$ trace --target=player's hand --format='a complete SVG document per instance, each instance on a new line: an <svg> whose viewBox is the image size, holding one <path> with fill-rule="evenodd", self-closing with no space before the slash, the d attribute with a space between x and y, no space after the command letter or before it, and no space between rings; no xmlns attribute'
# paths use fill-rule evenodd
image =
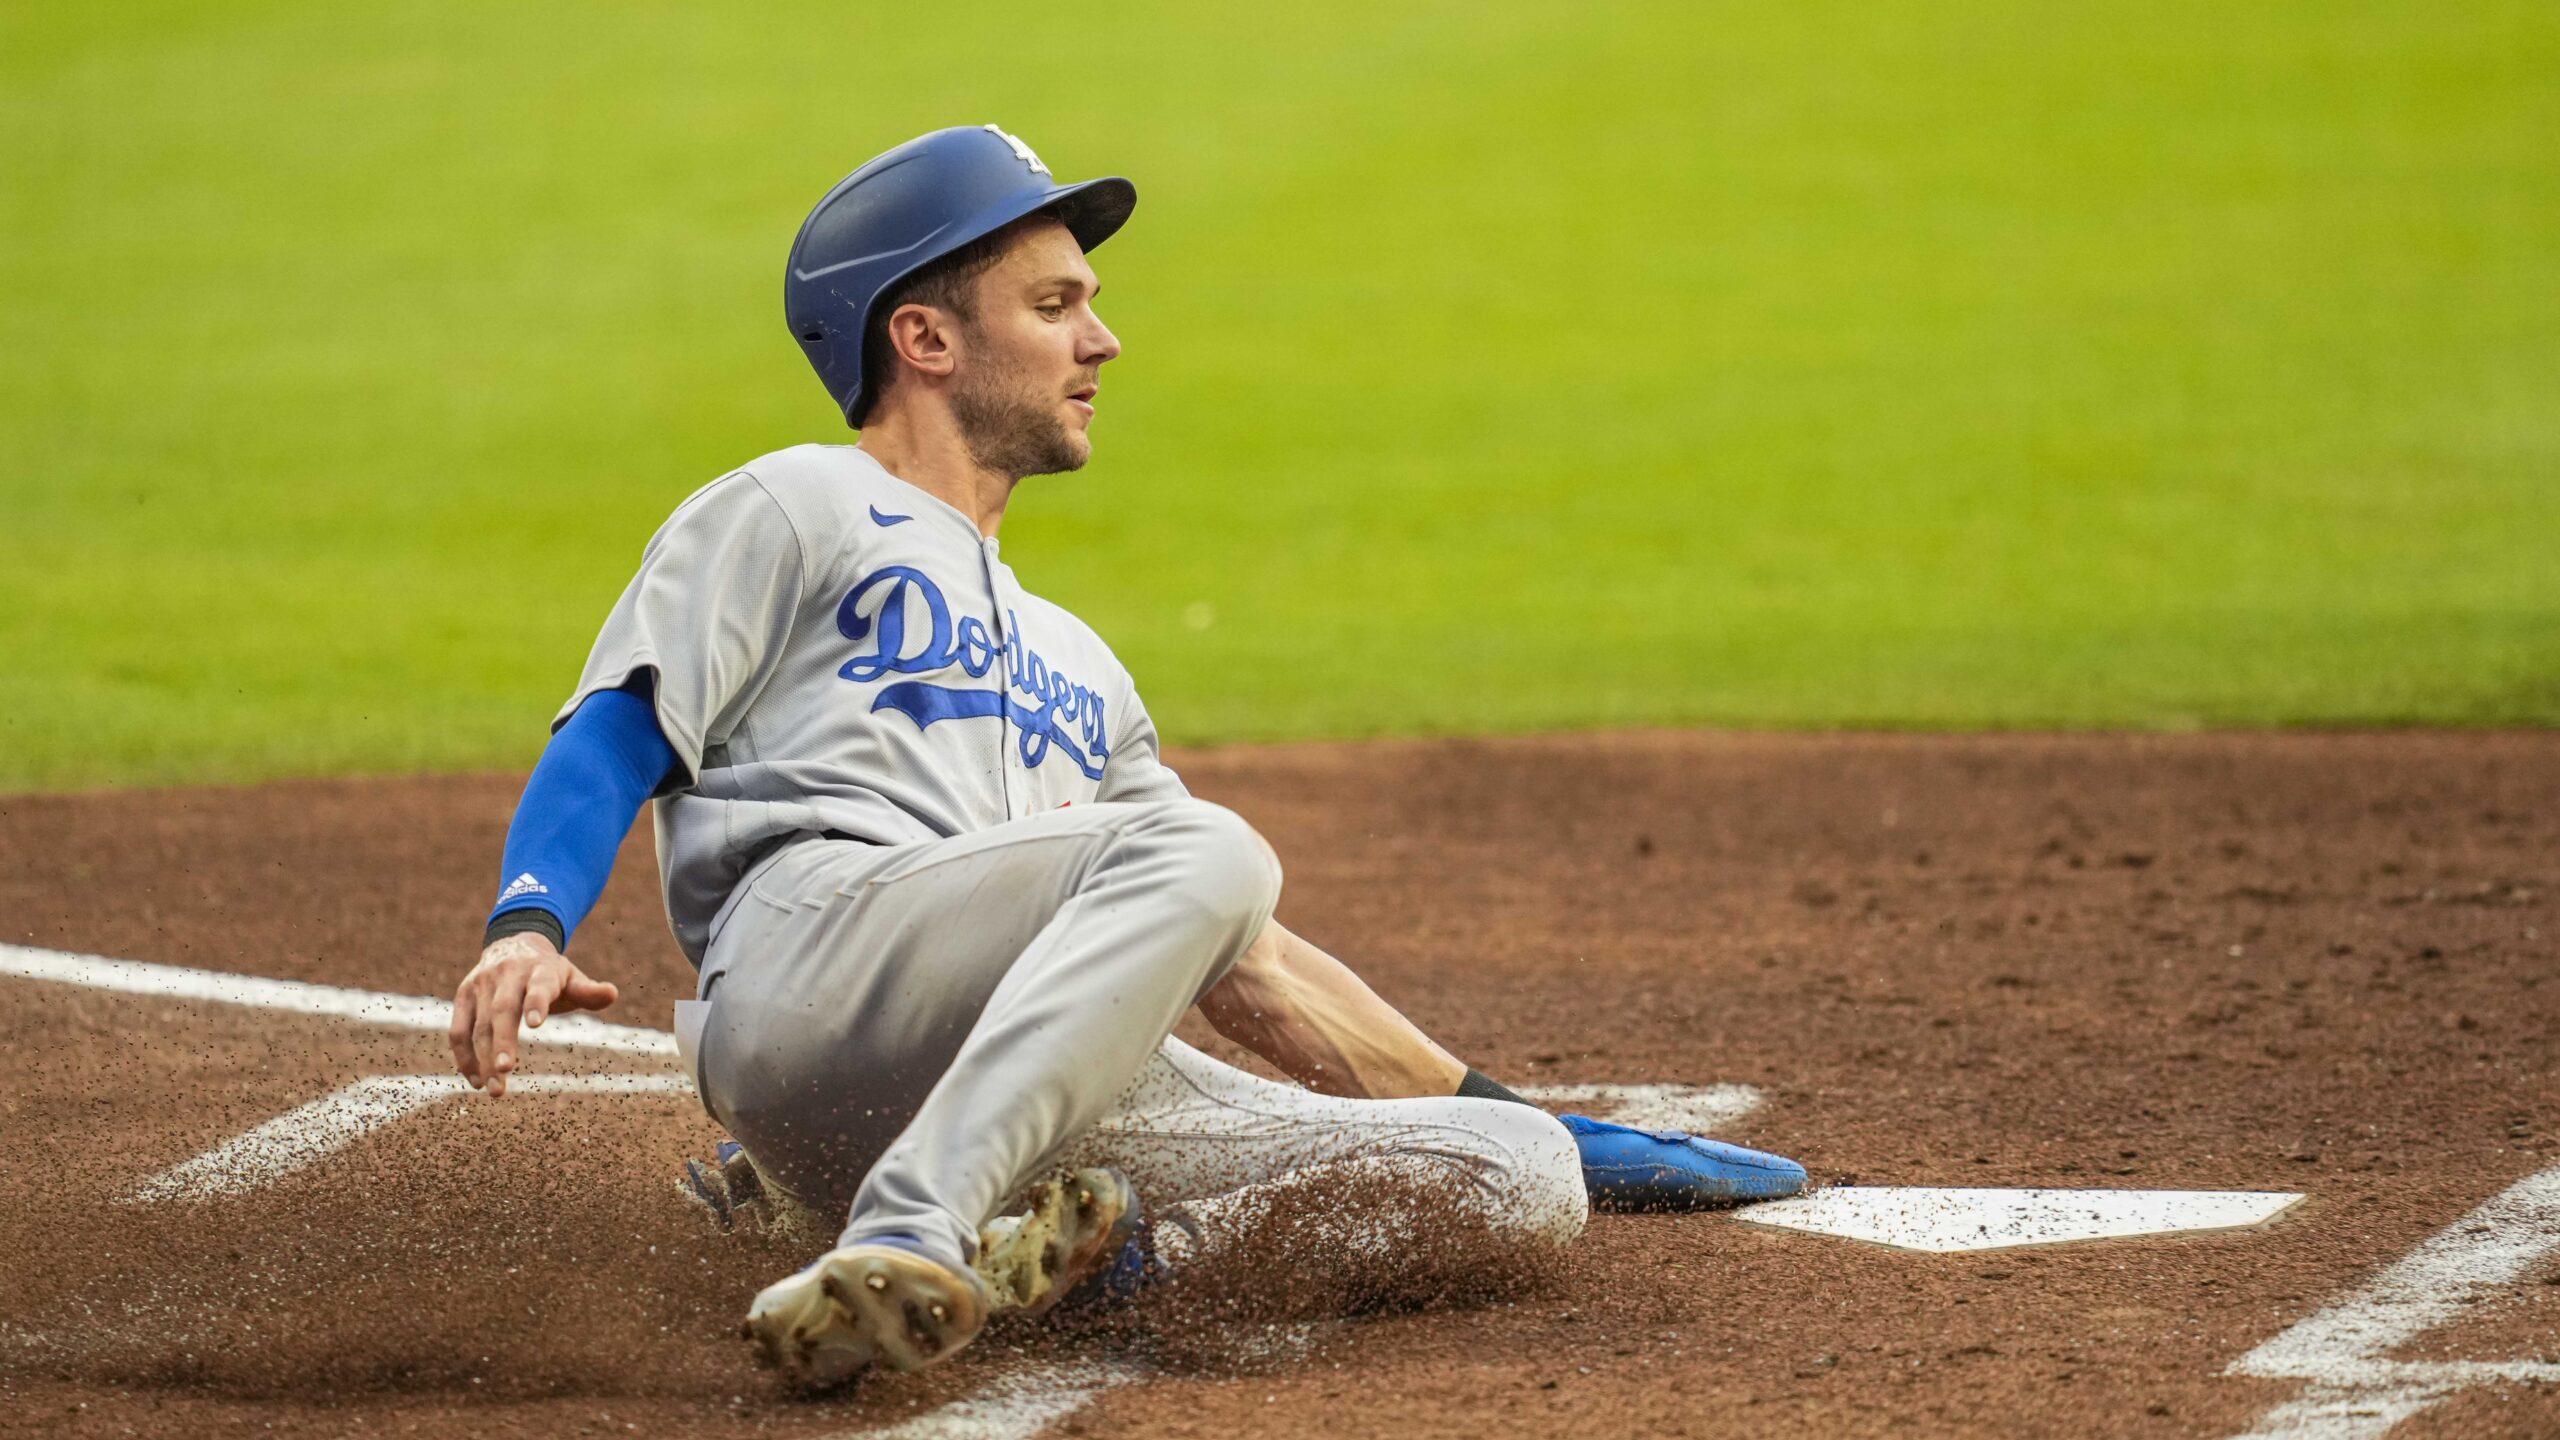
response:
<svg viewBox="0 0 2560 1440"><path fill-rule="evenodd" d="M485 948L478 963L458 986L449 1038L457 1069L474 1088L486 1088L493 1097L502 1095L519 1051L519 1023L537 1028L554 1011L601 1010L619 998L616 985L589 978L538 933L520 933L502 937Z"/></svg>

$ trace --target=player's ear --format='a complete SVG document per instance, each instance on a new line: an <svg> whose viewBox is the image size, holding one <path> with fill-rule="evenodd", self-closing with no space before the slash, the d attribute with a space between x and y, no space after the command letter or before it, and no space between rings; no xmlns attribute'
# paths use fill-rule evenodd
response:
<svg viewBox="0 0 2560 1440"><path fill-rule="evenodd" d="M903 364L929 376L946 377L957 368L956 329L948 313L921 303L909 303L892 312L886 324L886 337Z"/></svg>

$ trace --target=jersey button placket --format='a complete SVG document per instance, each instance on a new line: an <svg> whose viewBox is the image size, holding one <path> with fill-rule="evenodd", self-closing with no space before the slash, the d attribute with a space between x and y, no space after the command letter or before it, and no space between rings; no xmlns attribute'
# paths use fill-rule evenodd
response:
<svg viewBox="0 0 2560 1440"><path fill-rule="evenodd" d="M1009 610L1001 582L998 560L998 543L994 537L985 537L980 544L982 568L991 610L991 629L997 643L996 662L993 671L997 688L996 767L1007 818L1018 818L1027 813L1028 795L1017 798L1012 764L1013 740L1010 713L1004 702L1012 687L1010 656L1013 638L1008 629Z"/></svg>

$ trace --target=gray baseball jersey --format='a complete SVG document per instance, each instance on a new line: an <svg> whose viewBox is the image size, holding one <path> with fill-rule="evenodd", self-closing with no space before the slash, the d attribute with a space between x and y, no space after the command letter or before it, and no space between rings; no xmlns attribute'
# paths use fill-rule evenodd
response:
<svg viewBox="0 0 2560 1440"><path fill-rule="evenodd" d="M1175 799L1187 792L1159 758L1157 737L1127 672L1096 633L1066 611L1027 592L970 518L849 446L801 445L763 457L695 492L648 542L639 570L608 617L557 727L588 697L653 671L657 721L688 775L658 797L654 818L667 910L680 947L699 968L721 912L749 868L792 834L829 831L886 845L960 835L1078 801Z"/></svg>
<svg viewBox="0 0 2560 1440"><path fill-rule="evenodd" d="M802 446L762 458L698 491L660 529L599 637L564 719L584 697L654 671L657 720L686 771L657 802L658 845L670 919L703 984L676 1026L705 1103L767 1176L807 1201L846 1207L845 1244L896 1238L965 1264L998 1204L1081 1140L1108 1162L1140 1167L1150 1188L1187 1199L1327 1162L1453 1180L1497 1221L1562 1240L1582 1224L1577 1150L1558 1122L1525 1107L1454 1096L1353 1107L1261 1081L1166 1045L1175 1020L1262 934L1282 884L1276 856L1240 817L1187 794L1166 766L1129 676L1089 627L1026 592L968 516L889 474L858 448ZM785 843L831 832L876 844ZM1425 1218L1404 1213L1386 1228L1407 1235Z"/></svg>

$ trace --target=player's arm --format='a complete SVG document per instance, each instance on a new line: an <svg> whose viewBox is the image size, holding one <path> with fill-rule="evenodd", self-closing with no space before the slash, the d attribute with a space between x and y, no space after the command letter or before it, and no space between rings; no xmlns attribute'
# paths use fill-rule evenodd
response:
<svg viewBox="0 0 2560 1440"><path fill-rule="evenodd" d="M1477 1074L1428 1037L1339 960L1272 921L1217 986L1199 1001L1199 1010L1221 1034L1267 1060L1290 1077L1318 1092L1357 1098L1401 1098L1469 1093L1509 1099L1518 1098Z"/></svg>
<svg viewBox="0 0 2560 1440"><path fill-rule="evenodd" d="M500 1096L517 1061L519 1023L536 1027L555 1011L603 1009L618 997L615 985L591 979L564 955L571 935L601 894L619 847L642 805L681 764L659 727L644 688L611 690L589 696L552 738L526 787L510 827L502 868L501 893L487 926L481 958L457 989L449 1038L457 1069L472 1084Z"/></svg>
<svg viewBox="0 0 2560 1440"><path fill-rule="evenodd" d="M1348 966L1273 920L1197 1007L1216 1029L1314 1091L1353 1098L1407 1098L1458 1095L1528 1102L1454 1058L1363 982ZM1132 688L1098 799L1141 803L1185 798L1189 791L1161 758L1157 731Z"/></svg>
<svg viewBox="0 0 2560 1440"><path fill-rule="evenodd" d="M588 979L564 957L571 933L599 897L619 847L646 798L690 785L712 740L729 732L747 698L759 692L805 598L800 532L754 473L740 469L704 487L680 505L645 547L639 569L603 623L571 703L554 720L554 736L526 789L510 830L499 898L478 963L458 990L450 1038L457 1067L467 1080L499 1094L517 1061L517 1027L563 1008L598 1009L614 1001L614 987Z"/></svg>
<svg viewBox="0 0 2560 1440"><path fill-rule="evenodd" d="M1197 1006L1215 1029L1315 1091L1354 1098L1406 1098L1458 1094L1517 1101L1521 1098L1457 1060L1370 988L1343 963L1274 920ZM1098 798L1107 801L1147 802L1183 798L1188 790L1160 758L1157 732L1132 692L1123 731L1114 748Z"/></svg>
<svg viewBox="0 0 2560 1440"><path fill-rule="evenodd" d="M1332 957L1273 922L1198 1006L1221 1034L1253 1051L1313 1090L1347 1097L1381 1099L1454 1095L1530 1105L1529 1100L1452 1057ZM1692 1209L1795 1194L1806 1184L1804 1166L1783 1157L1664 1129L1639 1129L1574 1114L1559 1118L1578 1148L1594 1201L1625 1209Z"/></svg>

